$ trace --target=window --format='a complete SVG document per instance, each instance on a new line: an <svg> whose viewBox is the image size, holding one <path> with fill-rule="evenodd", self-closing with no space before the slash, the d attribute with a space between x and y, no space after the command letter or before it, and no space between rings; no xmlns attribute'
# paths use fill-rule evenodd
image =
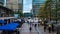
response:
<svg viewBox="0 0 60 34"><path fill-rule="evenodd" d="M18 0L18 3L22 4L23 2L23 0Z"/></svg>

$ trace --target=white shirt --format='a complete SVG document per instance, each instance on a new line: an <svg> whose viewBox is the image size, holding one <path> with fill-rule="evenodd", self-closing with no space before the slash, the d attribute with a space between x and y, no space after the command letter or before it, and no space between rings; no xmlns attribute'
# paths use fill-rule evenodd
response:
<svg viewBox="0 0 60 34"><path fill-rule="evenodd" d="M38 19L34 19L34 22L37 23L38 23Z"/></svg>
<svg viewBox="0 0 60 34"><path fill-rule="evenodd" d="M43 21L41 19L38 21Z"/></svg>
<svg viewBox="0 0 60 34"><path fill-rule="evenodd" d="M32 18L31 20L29 21L33 23L34 22Z"/></svg>
<svg viewBox="0 0 60 34"><path fill-rule="evenodd" d="M31 19L28 19L29 22L31 22Z"/></svg>

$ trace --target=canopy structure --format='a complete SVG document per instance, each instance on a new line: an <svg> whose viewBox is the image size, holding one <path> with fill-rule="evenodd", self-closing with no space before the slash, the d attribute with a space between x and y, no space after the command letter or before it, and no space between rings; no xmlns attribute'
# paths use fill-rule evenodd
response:
<svg viewBox="0 0 60 34"><path fill-rule="evenodd" d="M12 19L16 17L0 17L0 20L8 19Z"/></svg>
<svg viewBox="0 0 60 34"><path fill-rule="evenodd" d="M8 8L1 6L0 7L0 15L2 15L7 16L8 14L8 16L12 14L13 14L14 11Z"/></svg>

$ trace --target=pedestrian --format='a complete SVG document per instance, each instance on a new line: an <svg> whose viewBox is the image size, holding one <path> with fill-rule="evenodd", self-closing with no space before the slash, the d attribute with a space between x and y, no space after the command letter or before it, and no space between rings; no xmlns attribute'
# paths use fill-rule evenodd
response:
<svg viewBox="0 0 60 34"><path fill-rule="evenodd" d="M44 33L46 31L46 27L47 27L45 23L44 28Z"/></svg>
<svg viewBox="0 0 60 34"><path fill-rule="evenodd" d="M37 25L38 24L35 24L35 28Z"/></svg>
<svg viewBox="0 0 60 34"><path fill-rule="evenodd" d="M29 29L31 33L32 28L30 27Z"/></svg>
<svg viewBox="0 0 60 34"><path fill-rule="evenodd" d="M51 32L51 27L48 28L49 32L50 34Z"/></svg>
<svg viewBox="0 0 60 34"><path fill-rule="evenodd" d="M44 33L46 31L47 27L46 23L44 23Z"/></svg>
<svg viewBox="0 0 60 34"><path fill-rule="evenodd" d="M46 30L46 26L44 26L44 33Z"/></svg>
<svg viewBox="0 0 60 34"><path fill-rule="evenodd" d="M31 18L28 18L28 21L31 26Z"/></svg>
<svg viewBox="0 0 60 34"><path fill-rule="evenodd" d="M50 23L48 29L49 33L51 33L51 25Z"/></svg>
<svg viewBox="0 0 60 34"><path fill-rule="evenodd" d="M36 18L34 19L35 27L38 27L38 19Z"/></svg>
<svg viewBox="0 0 60 34"><path fill-rule="evenodd" d="M52 32L54 32L54 25L52 23Z"/></svg>

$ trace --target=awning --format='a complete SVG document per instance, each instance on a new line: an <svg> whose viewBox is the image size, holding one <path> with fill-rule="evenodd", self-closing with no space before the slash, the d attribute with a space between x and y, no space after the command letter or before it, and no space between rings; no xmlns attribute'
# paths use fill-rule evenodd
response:
<svg viewBox="0 0 60 34"><path fill-rule="evenodd" d="M5 10L7 11L4 12L8 13L8 11L12 13L14 12L14 11L8 8L1 6L0 5L0 9Z"/></svg>

